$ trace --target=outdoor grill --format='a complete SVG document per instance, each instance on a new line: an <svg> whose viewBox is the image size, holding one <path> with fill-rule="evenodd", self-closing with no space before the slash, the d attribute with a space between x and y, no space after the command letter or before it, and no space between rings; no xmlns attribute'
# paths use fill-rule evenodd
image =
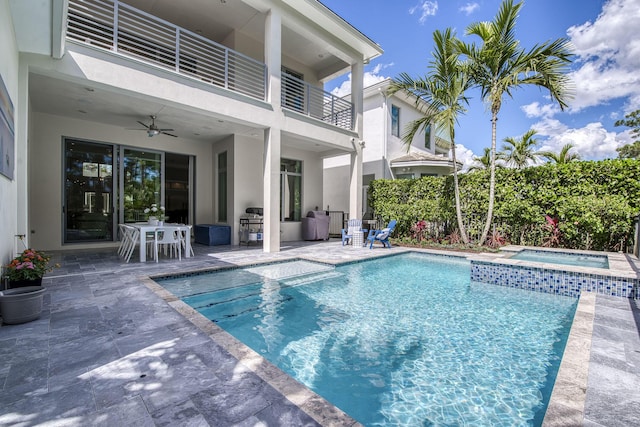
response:
<svg viewBox="0 0 640 427"><path fill-rule="evenodd" d="M261 243L263 239L263 208L257 207L248 207L245 211L245 213L240 216L240 226L239 230L240 236L240 244Z"/></svg>

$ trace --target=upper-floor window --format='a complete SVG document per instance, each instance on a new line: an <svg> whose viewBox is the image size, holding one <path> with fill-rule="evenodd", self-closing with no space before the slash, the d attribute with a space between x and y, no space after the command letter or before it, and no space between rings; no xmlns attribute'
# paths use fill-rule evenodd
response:
<svg viewBox="0 0 640 427"><path fill-rule="evenodd" d="M425 148L430 149L431 149L431 125L427 125L425 129Z"/></svg>
<svg viewBox="0 0 640 427"><path fill-rule="evenodd" d="M392 105L391 116L391 122L392 120L391 129L392 135L397 136L395 137L400 137L400 108L394 105Z"/></svg>

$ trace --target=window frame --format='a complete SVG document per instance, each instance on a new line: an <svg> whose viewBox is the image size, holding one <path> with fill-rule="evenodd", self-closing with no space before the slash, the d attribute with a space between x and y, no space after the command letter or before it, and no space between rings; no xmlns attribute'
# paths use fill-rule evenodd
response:
<svg viewBox="0 0 640 427"><path fill-rule="evenodd" d="M302 216L303 184L303 167L304 165L302 160L294 159L281 158L280 163L280 222L301 222ZM285 197L285 186L291 177L295 179L294 184L294 192L297 187L299 190L299 197L296 198L295 194L290 194L289 205ZM287 166L294 165L294 171L287 170ZM293 212L293 217L285 215L287 211ZM293 210L291 210L290 206L293 199ZM289 187L289 193L291 190Z"/></svg>
<svg viewBox="0 0 640 427"><path fill-rule="evenodd" d="M400 136L400 107L396 106L397 105L392 104L391 109L391 134L399 138Z"/></svg>

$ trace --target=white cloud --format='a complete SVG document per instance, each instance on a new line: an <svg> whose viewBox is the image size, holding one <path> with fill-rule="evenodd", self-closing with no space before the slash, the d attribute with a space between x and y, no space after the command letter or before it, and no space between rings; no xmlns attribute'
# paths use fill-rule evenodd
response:
<svg viewBox="0 0 640 427"><path fill-rule="evenodd" d="M479 8L479 4L475 2L470 2L459 8L459 11L463 12L467 15L468 15L472 14L475 10Z"/></svg>
<svg viewBox="0 0 640 427"><path fill-rule="evenodd" d="M546 118L530 126L537 131L537 136L547 137L539 149L541 151L550 151L559 152L563 146L570 143L574 146L573 151L578 153L583 160L599 160L605 158L616 158L618 154L615 149L632 142L631 138L628 131L619 133L607 131L600 122L590 123L581 128L570 128L556 119Z"/></svg>
<svg viewBox="0 0 640 427"><path fill-rule="evenodd" d="M534 102L532 103L521 107L522 111L525 112L526 116L530 118L545 117L553 117L557 113L561 111L559 107L555 104L545 104L543 105L538 102Z"/></svg>
<svg viewBox="0 0 640 427"><path fill-rule="evenodd" d="M376 64L372 70L364 73L363 80L363 87L367 87L389 78L389 77L379 74L385 69L391 67L395 64L393 63L386 64ZM351 94L351 79L352 75L349 72L348 79L339 86L335 88L331 91L332 94L340 97Z"/></svg>
<svg viewBox="0 0 640 427"><path fill-rule="evenodd" d="M419 23L424 24L429 16L435 16L438 9L438 5L437 1L421 0L417 5L410 8L408 12L412 15L417 12L421 13L420 14Z"/></svg>
<svg viewBox="0 0 640 427"><path fill-rule="evenodd" d="M463 163L462 171L468 171L469 167L475 164L474 159L475 155L472 151L461 144L456 144L456 160Z"/></svg>
<svg viewBox="0 0 640 427"><path fill-rule="evenodd" d="M575 85L576 95L571 104L571 112L577 112L588 107L599 105L618 98L628 98L625 110L630 111L640 108L640 75L637 71L640 66L640 39L637 35L638 23L640 19L640 0L609 0L603 6L602 12L594 22L589 21L584 24L570 27L567 31L581 67L570 74Z"/></svg>

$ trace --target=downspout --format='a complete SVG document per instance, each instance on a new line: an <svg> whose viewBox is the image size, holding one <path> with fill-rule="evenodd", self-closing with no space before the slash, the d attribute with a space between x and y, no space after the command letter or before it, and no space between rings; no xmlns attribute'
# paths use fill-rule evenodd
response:
<svg viewBox="0 0 640 427"><path fill-rule="evenodd" d="M385 179L387 178L387 169L391 178L391 179L395 179L393 173L389 164L388 163L388 106L387 97L385 93L381 88L377 88L383 98L383 153L382 178Z"/></svg>

